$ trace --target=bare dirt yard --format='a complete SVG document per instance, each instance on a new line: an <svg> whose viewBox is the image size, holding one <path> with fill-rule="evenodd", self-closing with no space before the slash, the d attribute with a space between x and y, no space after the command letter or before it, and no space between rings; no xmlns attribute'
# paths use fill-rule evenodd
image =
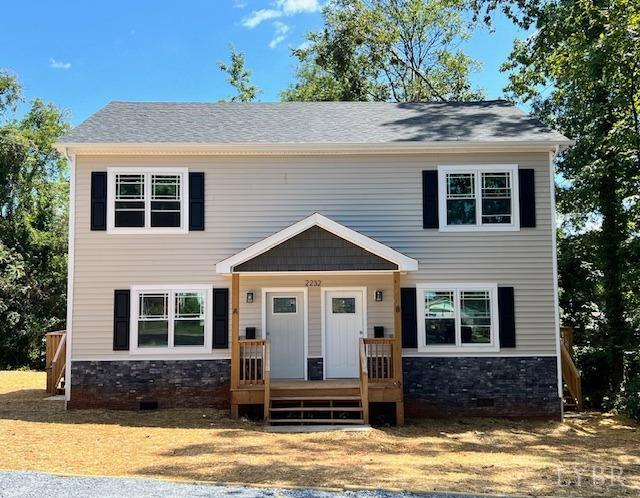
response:
<svg viewBox="0 0 640 498"><path fill-rule="evenodd" d="M276 434L264 432L262 426L248 421L229 419L227 413L213 410L172 410L148 412L129 412L98 410L65 412L62 401L44 401L45 374L36 372L0 372L0 469L41 471L64 474L150 477L186 481L201 481L266 485L341 488L352 486L389 488L419 491L426 490L566 496L640 496L640 435L637 424L616 416L596 413L570 417L563 423L482 419L432 420L409 421L403 428L386 427L364 432L341 432L306 434Z"/></svg>

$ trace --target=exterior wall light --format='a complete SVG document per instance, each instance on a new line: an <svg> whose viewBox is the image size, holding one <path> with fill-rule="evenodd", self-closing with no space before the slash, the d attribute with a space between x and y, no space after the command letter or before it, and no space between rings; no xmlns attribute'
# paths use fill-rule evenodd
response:
<svg viewBox="0 0 640 498"><path fill-rule="evenodd" d="M248 291L246 295L246 303L253 303L254 301L254 292L252 291Z"/></svg>
<svg viewBox="0 0 640 498"><path fill-rule="evenodd" d="M375 300L376 302L380 302L383 301L383 291L381 290L376 290L375 293Z"/></svg>

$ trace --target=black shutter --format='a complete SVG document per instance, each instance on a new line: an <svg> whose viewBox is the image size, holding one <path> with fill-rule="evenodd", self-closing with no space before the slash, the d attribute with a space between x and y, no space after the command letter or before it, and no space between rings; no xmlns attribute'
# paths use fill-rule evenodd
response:
<svg viewBox="0 0 640 498"><path fill-rule="evenodd" d="M189 231L201 231L205 229L205 205L204 172L189 172Z"/></svg>
<svg viewBox="0 0 640 498"><path fill-rule="evenodd" d="M402 335L402 348L417 348L417 329L416 288L401 288L401 313Z"/></svg>
<svg viewBox="0 0 640 498"><path fill-rule="evenodd" d="M90 225L91 230L106 230L107 208L107 172L91 172L91 192Z"/></svg>
<svg viewBox="0 0 640 498"><path fill-rule="evenodd" d="M213 349L224 349L228 348L229 327L229 289L225 288L213 289Z"/></svg>
<svg viewBox="0 0 640 498"><path fill-rule="evenodd" d="M113 350L116 351L129 350L130 324L130 290L114 290L114 319L113 342Z"/></svg>
<svg viewBox="0 0 640 498"><path fill-rule="evenodd" d="M518 173L519 177L519 196L520 226L522 227L536 227L535 194L535 178L533 169L519 169Z"/></svg>
<svg viewBox="0 0 640 498"><path fill-rule="evenodd" d="M498 292L499 331L499 340L501 348L516 348L515 314L514 303L514 287L499 287Z"/></svg>
<svg viewBox="0 0 640 498"><path fill-rule="evenodd" d="M423 207L423 228L439 228L438 202L438 174L437 170L427 170L422 172Z"/></svg>

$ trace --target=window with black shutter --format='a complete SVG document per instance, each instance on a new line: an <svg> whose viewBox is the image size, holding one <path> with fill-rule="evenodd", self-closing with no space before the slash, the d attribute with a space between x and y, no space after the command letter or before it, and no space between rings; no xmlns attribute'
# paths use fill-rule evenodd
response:
<svg viewBox="0 0 640 498"><path fill-rule="evenodd" d="M187 218L189 189L186 169L172 169L152 170L148 168L119 168L109 170L109 185L113 187L113 195L108 208L109 231L119 231L128 232L140 230L154 232L186 232L190 226Z"/></svg>

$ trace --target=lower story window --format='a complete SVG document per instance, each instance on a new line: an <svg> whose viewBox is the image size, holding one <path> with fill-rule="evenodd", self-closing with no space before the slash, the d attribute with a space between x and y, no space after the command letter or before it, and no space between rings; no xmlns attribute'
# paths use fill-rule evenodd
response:
<svg viewBox="0 0 640 498"><path fill-rule="evenodd" d="M417 288L417 306L420 342L420 349L427 351L452 351L489 348L496 347L497 313L497 286L493 284L419 284Z"/></svg>
<svg viewBox="0 0 640 498"><path fill-rule="evenodd" d="M202 288L179 288L167 289L145 288L135 288L132 293L133 304L137 313L133 315L136 321L132 327L136 337L133 346L141 351L162 349L179 351L191 348L203 349L208 343L207 325L209 314L207 310L210 302L210 294L208 289Z"/></svg>

